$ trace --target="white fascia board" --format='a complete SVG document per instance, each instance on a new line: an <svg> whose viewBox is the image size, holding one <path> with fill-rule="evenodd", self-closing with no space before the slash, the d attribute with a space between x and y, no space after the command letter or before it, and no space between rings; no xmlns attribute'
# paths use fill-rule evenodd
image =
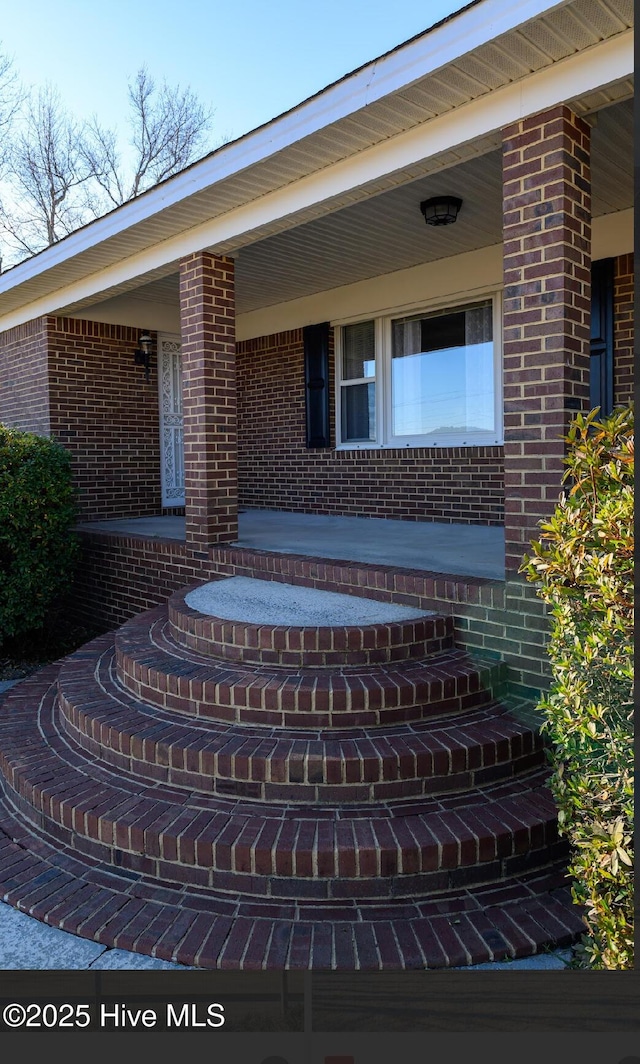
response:
<svg viewBox="0 0 640 1064"><path fill-rule="evenodd" d="M490 41L545 13L567 5L570 0L550 4L548 0L523 0L519 3L505 4L503 0L484 0L476 6L453 17L445 23L348 75L290 111L216 151L132 202L125 204L16 267L4 278L0 275L0 292L51 268L153 216L157 213L267 158L325 127L407 86Z"/></svg>
<svg viewBox="0 0 640 1064"><path fill-rule="evenodd" d="M499 130L518 120L597 89L634 74L634 33L629 31L531 75L522 81L506 86L440 117L298 181L145 250L40 299L0 319L0 329L4 330L82 299L98 295L110 288L203 249L245 240L248 234L256 231L259 240L261 228L361 187L395 172Z"/></svg>

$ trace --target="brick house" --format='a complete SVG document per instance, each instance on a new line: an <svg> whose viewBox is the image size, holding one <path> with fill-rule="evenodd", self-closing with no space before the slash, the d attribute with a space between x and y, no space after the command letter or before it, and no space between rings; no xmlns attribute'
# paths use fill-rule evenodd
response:
<svg viewBox="0 0 640 1064"><path fill-rule="evenodd" d="M237 538L237 507L504 526L507 598L524 550L557 497L562 467L562 430L576 409L627 403L632 391L633 224L631 3L532 3L516 7L482 0L355 72L271 123L223 147L168 181L0 276L0 416L6 424L55 435L71 449L85 520L154 515L186 506L186 545L158 558L148 545L134 564L130 545L95 535L85 541L95 566L121 567L123 588L108 607L86 586L81 595L112 624L153 599L176 585L158 572L203 563L211 547ZM463 200L456 225L426 226L419 205L443 194ZM151 331L154 347L149 382L132 362L142 330ZM305 382L305 341L309 372L325 382L319 391ZM596 285L598 320L591 316L591 284ZM521 670L535 686L537 666L529 664ZM474 369L463 347L475 343ZM442 340L414 341L429 332ZM182 413L176 378L182 376Z"/></svg>
<svg viewBox="0 0 640 1064"><path fill-rule="evenodd" d="M536 597L517 572L524 552L557 501L563 469L563 432L576 411L627 404L633 388L633 8L630 0L522 0L476 0L451 17L324 89L320 93L0 276L0 421L57 438L70 449L81 496L84 560L76 591L76 610L112 628L188 585L216 575L242 574L342 590L442 611L453 618L458 644L466 649L502 653L515 690L538 690L546 684L545 620ZM237 547L239 509L505 528L505 579L496 581L279 554ZM90 525L185 512L185 538L157 538ZM446 209L459 208L454 224L427 224L425 211ZM149 366L141 365L142 336L151 338Z"/></svg>

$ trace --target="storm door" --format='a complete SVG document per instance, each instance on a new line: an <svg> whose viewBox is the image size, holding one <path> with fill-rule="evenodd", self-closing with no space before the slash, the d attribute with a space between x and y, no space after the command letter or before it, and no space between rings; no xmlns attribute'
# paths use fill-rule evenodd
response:
<svg viewBox="0 0 640 1064"><path fill-rule="evenodd" d="M181 354L181 341L178 335L158 334L158 370L159 392L162 503L164 508L185 506L184 453L183 430Z"/></svg>

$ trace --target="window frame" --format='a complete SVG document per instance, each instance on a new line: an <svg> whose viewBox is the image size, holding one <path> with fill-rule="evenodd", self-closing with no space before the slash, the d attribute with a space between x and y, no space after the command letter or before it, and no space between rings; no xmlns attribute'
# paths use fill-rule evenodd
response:
<svg viewBox="0 0 640 1064"><path fill-rule="evenodd" d="M380 430L380 417L379 398L381 389L379 380L380 364L379 354L380 346L380 319L373 315L359 318L353 321L345 322L339 327L339 340L336 350L336 376L337 392L336 415L336 434L337 440L341 438L342 430L342 400L343 390L358 385L365 384L374 385L376 440L360 439L352 441L355 446L372 447L378 447L377 440ZM357 378L343 377L343 364L344 348L343 343L344 329L350 325L363 323L373 321L374 329L374 372L373 376Z"/></svg>
<svg viewBox="0 0 640 1064"><path fill-rule="evenodd" d="M457 293L445 300L427 301L386 310L382 313L361 314L332 322L335 339L335 400L336 450L363 450L497 446L504 443L502 364L502 291L492 288L463 293ZM449 310L453 312L459 307L491 299L492 305L494 400L494 431L397 436L392 435L392 322L398 319ZM342 389L349 385L342 377L343 355L343 330L346 325L374 320L376 440L342 441Z"/></svg>

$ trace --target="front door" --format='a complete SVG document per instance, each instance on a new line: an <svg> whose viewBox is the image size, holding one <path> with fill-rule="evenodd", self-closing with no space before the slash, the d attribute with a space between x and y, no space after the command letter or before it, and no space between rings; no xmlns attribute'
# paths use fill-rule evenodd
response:
<svg viewBox="0 0 640 1064"><path fill-rule="evenodd" d="M182 386L181 377L181 340L179 336L166 334L158 334L158 371L159 393L162 502L164 508L185 506L185 488L183 442Z"/></svg>

